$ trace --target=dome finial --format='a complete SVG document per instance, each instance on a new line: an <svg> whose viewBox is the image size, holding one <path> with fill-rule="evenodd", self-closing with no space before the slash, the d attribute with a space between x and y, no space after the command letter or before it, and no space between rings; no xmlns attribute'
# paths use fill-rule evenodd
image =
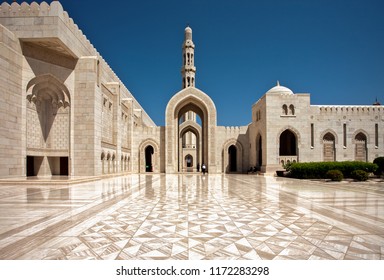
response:
<svg viewBox="0 0 384 280"><path fill-rule="evenodd" d="M277 86L280 86L279 80L277 80Z"/></svg>

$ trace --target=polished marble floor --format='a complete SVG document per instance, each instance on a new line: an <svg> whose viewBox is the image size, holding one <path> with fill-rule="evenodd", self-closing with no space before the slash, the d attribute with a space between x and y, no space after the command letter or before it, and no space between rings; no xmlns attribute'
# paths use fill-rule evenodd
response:
<svg viewBox="0 0 384 280"><path fill-rule="evenodd" d="M307 181L251 175L176 175L154 174L150 175L133 175L73 185L62 185L56 182L51 186L27 185L0 185L0 259L133 259L137 260L188 259L198 260L203 259L301 259L384 259L384 182L358 183L353 182L333 183Z"/></svg>

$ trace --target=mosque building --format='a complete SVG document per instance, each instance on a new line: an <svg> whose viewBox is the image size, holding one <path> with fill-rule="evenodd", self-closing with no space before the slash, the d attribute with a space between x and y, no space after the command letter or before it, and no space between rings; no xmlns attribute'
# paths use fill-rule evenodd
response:
<svg viewBox="0 0 384 280"><path fill-rule="evenodd" d="M57 0L50 3L1 3L0 8L0 123L0 177L68 175L73 176L106 176L148 172L163 173L198 172L205 163L209 173L244 173L254 167L264 173L273 173L288 162L337 161L355 160L372 162L377 156L384 156L384 107L377 103L370 106L310 105L310 93L296 93L278 83L248 108L252 113L252 121L246 126L230 127L218 126L216 107L209 95L196 87L195 47L190 26L185 29L182 51L182 89L169 100L165 113L165 126L157 126L70 17Z"/></svg>

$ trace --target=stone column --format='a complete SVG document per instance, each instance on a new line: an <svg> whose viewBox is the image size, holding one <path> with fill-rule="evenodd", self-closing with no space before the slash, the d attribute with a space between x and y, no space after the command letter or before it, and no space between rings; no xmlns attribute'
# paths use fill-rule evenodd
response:
<svg viewBox="0 0 384 280"><path fill-rule="evenodd" d="M73 175L78 176L93 176L101 174L101 163L100 159L101 153L101 101L102 96L101 91L97 84L97 68L98 58L95 56L83 57L79 59L75 69L75 90L73 98L73 105L72 109L74 118L73 125L74 140L73 147L73 153L74 157L72 161L73 165Z"/></svg>

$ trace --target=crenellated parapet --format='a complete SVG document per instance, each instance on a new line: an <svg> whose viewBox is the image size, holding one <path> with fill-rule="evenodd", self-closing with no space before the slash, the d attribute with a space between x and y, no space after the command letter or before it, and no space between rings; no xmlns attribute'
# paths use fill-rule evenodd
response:
<svg viewBox="0 0 384 280"><path fill-rule="evenodd" d="M317 110L319 114L330 115L342 115L346 114L351 115L375 115L380 114L384 112L384 106L380 106L372 105L368 106L340 105L311 105L311 108Z"/></svg>
<svg viewBox="0 0 384 280"><path fill-rule="evenodd" d="M224 127L225 129L225 134L230 135L237 135L241 133L243 127L239 126L228 126Z"/></svg>

